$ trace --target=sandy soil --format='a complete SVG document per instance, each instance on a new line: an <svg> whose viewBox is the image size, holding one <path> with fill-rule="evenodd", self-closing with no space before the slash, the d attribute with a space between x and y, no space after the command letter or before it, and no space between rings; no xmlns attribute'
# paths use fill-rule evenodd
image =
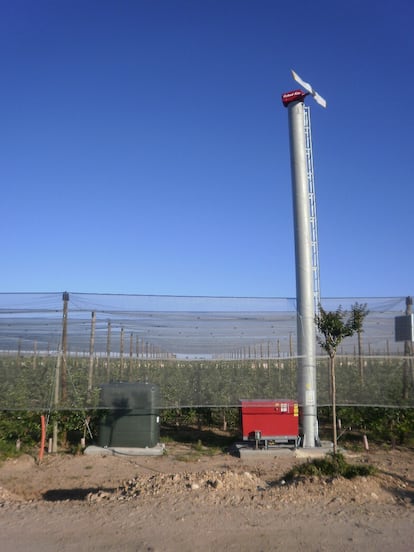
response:
<svg viewBox="0 0 414 552"><path fill-rule="evenodd" d="M336 479L297 480L292 484L285 483L283 476L293 463L307 460L285 456L274 456L245 460L231 454L204 455L187 445L172 444L166 446L166 454L159 457L86 456L54 455L45 457L40 464L29 455L6 461L0 467L0 524L2 552L101 551L209 551L213 550L256 551L365 551L408 551L413 549L414 527L414 451L406 449L372 451L368 454L352 454L352 462L368 462L380 468L378 475L354 480Z"/></svg>

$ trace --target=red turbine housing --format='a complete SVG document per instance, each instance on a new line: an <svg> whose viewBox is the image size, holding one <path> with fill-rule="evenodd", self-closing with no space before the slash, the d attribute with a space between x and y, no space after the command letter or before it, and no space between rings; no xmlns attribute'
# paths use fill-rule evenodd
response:
<svg viewBox="0 0 414 552"><path fill-rule="evenodd" d="M282 102L285 107L287 107L290 103L298 101L304 101L304 98L309 94L297 89L299 90L295 90L282 94Z"/></svg>

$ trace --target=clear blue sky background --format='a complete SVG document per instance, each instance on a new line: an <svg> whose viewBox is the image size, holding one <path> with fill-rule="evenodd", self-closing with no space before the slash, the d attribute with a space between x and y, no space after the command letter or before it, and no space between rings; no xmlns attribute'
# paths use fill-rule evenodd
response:
<svg viewBox="0 0 414 552"><path fill-rule="evenodd" d="M0 149L2 269L0 273L0 291L68 291L155 294L294 297L295 293L294 246L287 113L280 100L280 93L297 88L289 73L292 67L328 100L327 111L308 100L312 111L322 297L404 296L413 293L414 110L411 102L414 89L414 8L411 0L282 2L274 0L58 0L3 0L0 5Z"/></svg>

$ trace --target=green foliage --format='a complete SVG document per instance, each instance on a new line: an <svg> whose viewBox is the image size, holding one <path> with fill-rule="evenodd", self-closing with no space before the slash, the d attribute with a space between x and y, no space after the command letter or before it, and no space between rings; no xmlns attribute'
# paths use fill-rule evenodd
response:
<svg viewBox="0 0 414 552"><path fill-rule="evenodd" d="M24 449L17 450L16 445L17 444L7 441L6 441L0 438L0 461L2 461L8 458L12 458L17 457L23 453Z"/></svg>
<svg viewBox="0 0 414 552"><path fill-rule="evenodd" d="M182 427L225 428L236 435L240 425L238 404L240 399L275 398L297 398L297 362L295 358L211 360L143 359L111 358L109 367L106 357L97 357L94 362L93 389L88 391L89 356L67 356L67 399L55 407L52 401L57 358L52 356L6 355L0 356L0 404L4 412L0 414L0 447L15 449L15 441L20 438L23 448L40 445L40 413L50 413L47 437L51 437L53 420L58 420L59 434L66 434L67 444L78 442L85 432L84 420L88 416L92 433L96 432L102 412L98 408L100 384L115 380L151 382L159 385L161 390L161 420L163 424ZM391 356L375 357L363 357L364 381L359 380L359 356L336 354L336 395L343 426L351 426L357 431L367 433L369 438L392 444L412 444L414 436L414 388L410 388L408 399L403 396L405 360ZM329 357L317 358L317 396L319 405L330 405L329 382ZM354 407L360 405L393 405L399 408ZM364 307L357 304L355 312L365 313ZM350 323L353 327L358 326L355 317Z"/></svg>
<svg viewBox="0 0 414 552"><path fill-rule="evenodd" d="M319 332L317 339L322 348L326 351L329 357L329 396L332 407L332 418L333 448L334 456L337 452L337 393L335 365L335 359L338 347L344 338L352 336L357 331L359 338L362 331L363 320L368 312L366 306L355 303L351 309L351 314L349 315L339 306L336 311L325 311L321 305L319 305L319 311L315 318L315 323ZM363 359L359 358L359 367Z"/></svg>
<svg viewBox="0 0 414 552"><path fill-rule="evenodd" d="M221 448L208 443L204 444L203 443L201 439L198 439L197 442L192 445L192 450L200 456L213 456L222 452Z"/></svg>
<svg viewBox="0 0 414 552"><path fill-rule="evenodd" d="M150 382L159 385L162 393L162 406L166 408L199 407L211 407L219 405L237 405L240 399L256 398L260 396L277 397L296 397L296 359L257 359L210 361L150 360L134 359L134 362L124 361L122 370L119 359L113 358L108 369L106 358L100 357L95 359L92 391L88 390L89 357L68 356L67 363L66 398L55 405L53 400L57 359L53 357L37 357L35 364L29 357L22 360L15 357L0 356L0 405L5 410L73 410L92 409L98 406L100 385L112 381L139 382Z"/></svg>
<svg viewBox="0 0 414 552"><path fill-rule="evenodd" d="M343 477L349 479L359 476L367 476L376 474L376 469L374 466L365 464L361 465L351 464L347 462L342 454L338 453L334 455L327 455L326 457L314 459L302 464L297 465L284 475L285 481L291 481L301 476L310 477Z"/></svg>
<svg viewBox="0 0 414 552"><path fill-rule="evenodd" d="M29 451L35 444L40 442L40 414L32 412L0 412L0 457L3 458L17 455L23 452ZM16 443L19 439L21 446L20 451L17 450Z"/></svg>
<svg viewBox="0 0 414 552"><path fill-rule="evenodd" d="M361 304L357 302L351 307L351 323L353 328L357 333L361 333L363 330L363 324L365 317L369 314L369 310L367 308L367 303Z"/></svg>
<svg viewBox="0 0 414 552"><path fill-rule="evenodd" d="M414 441L414 409L394 408L380 408L358 407L349 408L343 407L338 411L338 415L342 420L344 426L348 426L357 431L368 435L370 439L382 443L386 442L393 446L400 445L411 445Z"/></svg>
<svg viewBox="0 0 414 552"><path fill-rule="evenodd" d="M387 406L414 406L412 393L407 400L403 398L404 380L404 361L398 358L388 357L362 357L364 368L364 382L360 381L359 358L355 355L336 355L336 380L337 404L343 406L365 405L370 407L374 405ZM329 393L329 357L317 359L317 388L318 404L322 406L331 404Z"/></svg>
<svg viewBox="0 0 414 552"><path fill-rule="evenodd" d="M186 407L199 410L200 406L211 409L214 425L219 417L223 420L223 411L212 407L228 408L236 406L240 399L275 398L297 398L297 360L293 358L274 359L250 359L211 361L152 360L135 362L122 381L155 383L161 387L161 408L174 410ZM408 398L404 398L404 360L390 356L376 357L362 357L364 368L364 382L360 380L359 362L360 358L356 355L343 356L338 349L336 368L337 404L381 405L414 406L414 388L410 388ZM36 368L26 359L19 364L16 358L0 355L0 406L4 410L47 412L55 408L52 399L54 386L53 375L57 359L46 357L37 359ZM99 386L112 380L112 371L119 368L119 359L113 359L109 376L105 357L96 358L92 391L88 391L88 379L89 359L82 357L69 357L67 362L68 372L67 401L58 405L57 410L93 410L99 404ZM319 405L330 404L329 383L329 357L317 358L317 396ZM228 424L238 424L237 417L226 416Z"/></svg>
<svg viewBox="0 0 414 552"><path fill-rule="evenodd" d="M335 356L338 347L344 338L351 336L356 332L356 320L358 316L354 310L354 306L350 315L339 306L335 311L325 311L321 305L319 305L319 311L315 318L315 323L320 334L317 338L319 344L331 358Z"/></svg>
<svg viewBox="0 0 414 552"><path fill-rule="evenodd" d="M165 443L172 442L177 442L192 446L192 453L203 451L203 454L215 454L219 451L226 451L233 446L235 441L239 438L239 428L235 431L229 431L223 432L221 426L204 426L200 430L197 424L190 426L180 426L163 424L161 427L161 441Z"/></svg>
<svg viewBox="0 0 414 552"><path fill-rule="evenodd" d="M30 446L39 441L40 437L40 414L32 412L0 412L0 440L5 441L14 442L18 439Z"/></svg>
<svg viewBox="0 0 414 552"><path fill-rule="evenodd" d="M350 337L356 332L360 334L363 330L363 323L366 316L368 315L367 304L359 304L357 301L351 308L351 312L347 313L340 305L335 311L326 311L320 304L318 313L315 317L315 323L320 334L317 338L318 342L331 358L335 356L338 346L346 337Z"/></svg>
<svg viewBox="0 0 414 552"><path fill-rule="evenodd" d="M30 451L35 447L39 447L41 438L41 413L37 412L23 411L0 411L0 454L7 456L13 455L16 451L16 441L19 440L21 444L21 451L26 452ZM66 442L61 444L66 447L70 447L77 446L85 431L85 419L88 418L90 427L92 430L97 427L100 414L95 412L87 413L79 411L58 411L50 413L46 420L46 442L52 435L53 422L57 421L60 434L65 436Z"/></svg>

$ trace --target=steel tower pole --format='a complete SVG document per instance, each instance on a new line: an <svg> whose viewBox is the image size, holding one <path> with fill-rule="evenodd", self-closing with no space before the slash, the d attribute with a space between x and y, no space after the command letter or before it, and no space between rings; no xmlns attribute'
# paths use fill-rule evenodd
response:
<svg viewBox="0 0 414 552"><path fill-rule="evenodd" d="M312 259L312 251L309 195L307 173L306 150L304 119L304 100L289 102L288 109L293 206L294 218L297 314L297 339L298 361L297 384L301 416L300 420L303 442L303 447L314 447L319 444L316 399L316 339Z"/></svg>

